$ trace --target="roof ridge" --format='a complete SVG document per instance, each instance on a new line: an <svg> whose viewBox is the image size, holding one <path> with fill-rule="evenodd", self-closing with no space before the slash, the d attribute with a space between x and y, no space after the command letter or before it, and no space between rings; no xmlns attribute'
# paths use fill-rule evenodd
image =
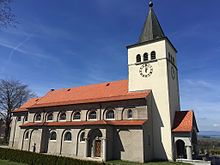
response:
<svg viewBox="0 0 220 165"><path fill-rule="evenodd" d="M55 104L64 103L64 104L69 102L72 101L76 101L91 100L104 99L109 98L113 98L117 97L115 98L122 96L134 96L135 94L137 95L141 94L139 95L144 94L148 94L152 91L150 90L146 90L148 91L134 92L121 95L117 95L108 97L104 97L92 98L83 99L75 100L59 101L55 102L50 102L50 104ZM38 104L36 103L27 108L33 108L37 107L34 105L40 106L38 107L43 106L46 104L49 104L47 103L43 103L39 104L41 103Z"/></svg>
<svg viewBox="0 0 220 165"><path fill-rule="evenodd" d="M181 110L179 111L175 111L178 112L194 112L194 110L182 110L184 111Z"/></svg>
<svg viewBox="0 0 220 165"><path fill-rule="evenodd" d="M53 91L65 90L75 88L85 87L99 85L109 83L113 83L123 81L129 80L127 79L123 79L125 80L120 80L108 82L99 83L95 84L86 85L73 87L66 88L56 89ZM49 93L52 91L47 92ZM46 95L45 94L45 96L46 96ZM43 95L43 97L44 97L44 96Z"/></svg>
<svg viewBox="0 0 220 165"><path fill-rule="evenodd" d="M106 97L100 97L94 98L80 99L74 101L85 100L97 99L104 98L108 98L117 97L124 96L128 94L129 94L129 96L133 94L140 94L147 93L153 90L145 90L147 91L142 91L128 92L126 94L122 94ZM64 101L58 101L60 102L64 102L73 101L71 100L68 100ZM59 103L57 102L49 102L52 103ZM39 103L38 105L40 105Z"/></svg>
<svg viewBox="0 0 220 165"><path fill-rule="evenodd" d="M138 99L145 98L150 94L151 90L135 91L129 92L128 89L128 79L124 79L126 80L121 80L109 82L104 82L104 83L88 85L86 86L74 87L69 90L70 88L66 88L58 90L48 92L45 96L32 99L26 103L25 107L21 107L23 108L30 109L34 108L47 107L53 107L71 105L83 104L101 102L105 102L118 101L125 100Z"/></svg>

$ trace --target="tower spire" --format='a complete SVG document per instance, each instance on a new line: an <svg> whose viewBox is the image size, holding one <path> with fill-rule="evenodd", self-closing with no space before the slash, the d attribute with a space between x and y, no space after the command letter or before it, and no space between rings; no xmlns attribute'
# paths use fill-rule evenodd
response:
<svg viewBox="0 0 220 165"><path fill-rule="evenodd" d="M155 13L154 12L153 7L153 3L151 0L149 3L149 10L146 21L145 22L141 35L140 35L138 43L142 43L143 42L152 40L165 37L164 33L160 25Z"/></svg>

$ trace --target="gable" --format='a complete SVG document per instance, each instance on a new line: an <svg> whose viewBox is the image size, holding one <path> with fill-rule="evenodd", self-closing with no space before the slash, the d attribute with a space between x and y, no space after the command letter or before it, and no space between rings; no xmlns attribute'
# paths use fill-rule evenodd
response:
<svg viewBox="0 0 220 165"><path fill-rule="evenodd" d="M30 99L24 104L19 108L13 111L13 113L16 112L23 112L28 111L28 107L29 107L37 103L41 98L42 97L38 97L36 98L32 98Z"/></svg>
<svg viewBox="0 0 220 165"><path fill-rule="evenodd" d="M191 132L194 126L195 128L196 126L197 131L199 131L197 126L193 111L177 111L175 115L174 123L173 127L172 132Z"/></svg>

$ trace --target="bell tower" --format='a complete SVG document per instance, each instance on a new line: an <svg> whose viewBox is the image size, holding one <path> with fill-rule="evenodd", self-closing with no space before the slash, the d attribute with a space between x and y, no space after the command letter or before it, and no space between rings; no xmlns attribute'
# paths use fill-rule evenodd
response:
<svg viewBox="0 0 220 165"><path fill-rule="evenodd" d="M149 4L149 9L145 23L141 34L138 42L133 45L127 46L128 52L128 88L129 92L148 90L152 90L153 97L152 98L152 107L154 150L154 157L158 159L164 159L173 160L173 155L172 128L175 112L180 110L179 93L178 76L178 72L176 62L176 49L165 35L160 25L155 13L153 9L153 4L151 1Z"/></svg>

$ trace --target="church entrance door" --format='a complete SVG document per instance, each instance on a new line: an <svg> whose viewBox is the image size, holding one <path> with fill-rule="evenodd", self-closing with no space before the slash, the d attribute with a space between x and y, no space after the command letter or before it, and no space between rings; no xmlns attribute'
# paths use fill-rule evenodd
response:
<svg viewBox="0 0 220 165"><path fill-rule="evenodd" d="M102 136L102 132L98 129L93 129L89 131L88 136L88 155L86 156L91 157L101 157L102 153L101 155L102 149L101 150L102 142L101 143Z"/></svg>
<svg viewBox="0 0 220 165"><path fill-rule="evenodd" d="M101 140L96 140L95 143L95 157L101 157Z"/></svg>
<svg viewBox="0 0 220 165"><path fill-rule="evenodd" d="M177 151L177 158L185 158L186 156L186 155L185 152L186 154L185 149L185 145L184 141L180 140L179 139L176 143Z"/></svg>

